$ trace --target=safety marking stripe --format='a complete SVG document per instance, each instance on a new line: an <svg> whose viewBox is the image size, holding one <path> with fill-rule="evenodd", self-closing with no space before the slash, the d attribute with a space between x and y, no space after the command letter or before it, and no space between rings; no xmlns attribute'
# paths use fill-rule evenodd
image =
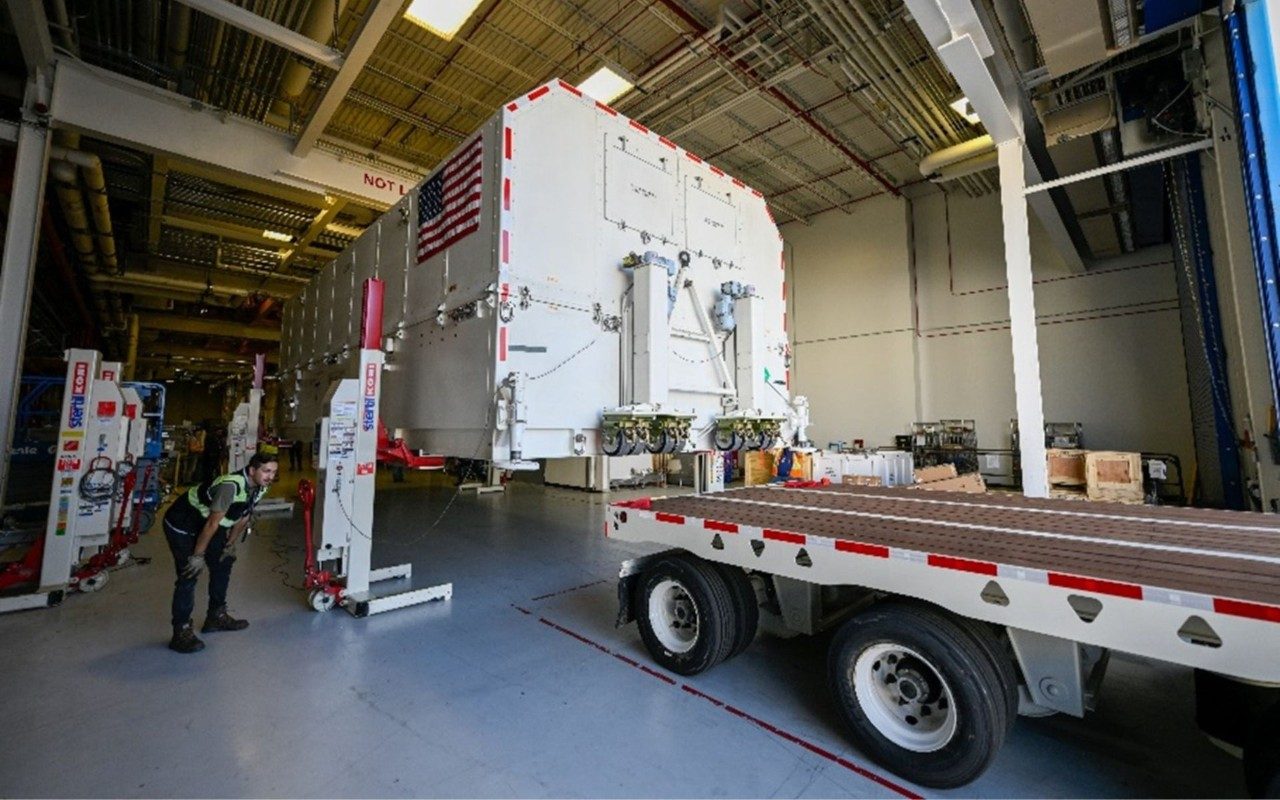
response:
<svg viewBox="0 0 1280 800"><path fill-rule="evenodd" d="M499 361L506 362L508 355L508 333L506 325L499 328Z"/></svg>
<svg viewBox="0 0 1280 800"><path fill-rule="evenodd" d="M511 200L511 182L509 178L503 178L503 204L504 210L510 210Z"/></svg>
<svg viewBox="0 0 1280 800"><path fill-rule="evenodd" d="M739 532L739 526L736 524L707 519L709 520L703 520L703 526L705 529L728 533L733 533L735 534Z"/></svg>
<svg viewBox="0 0 1280 800"><path fill-rule="evenodd" d="M948 521L843 509L819 509L809 506L755 500L717 497L719 501L805 511L895 522L903 522L943 527L1085 543L1093 545L1108 545L1125 548L1236 559L1271 564L1280 564L1280 557L1275 557L1153 543L1147 543L1041 531L1034 531L983 524ZM785 491L806 491L800 488Z"/></svg>
<svg viewBox="0 0 1280 800"><path fill-rule="evenodd" d="M508 160L512 159L513 155L513 135L512 130L509 126L504 129L504 157Z"/></svg>
<svg viewBox="0 0 1280 800"><path fill-rule="evenodd" d="M1026 567L1010 565L847 540L803 535L789 532L738 525L737 530L754 539L754 532L760 529L760 538L827 549L858 556L895 559L928 566L1082 591L1270 622L1280 623L1280 607L1255 602L1209 596L1187 591L1173 590ZM655 518L659 521L681 524L702 525L704 529L721 530L715 526L733 526L728 523L660 512L654 513L627 507L639 519Z"/></svg>
<svg viewBox="0 0 1280 800"><path fill-rule="evenodd" d="M617 116L618 112L608 105L599 101L595 101L595 104L598 109L612 116Z"/></svg>
<svg viewBox="0 0 1280 800"><path fill-rule="evenodd" d="M511 112L515 112L519 108L519 104L517 102L513 102L506 106L507 110Z"/></svg>
<svg viewBox="0 0 1280 800"><path fill-rule="evenodd" d="M558 80L558 85L563 89L578 97L584 96L580 89L562 80Z"/></svg>
<svg viewBox="0 0 1280 800"><path fill-rule="evenodd" d="M659 135L658 138L659 142L673 150L677 149L677 145L672 141L663 136Z"/></svg>
<svg viewBox="0 0 1280 800"><path fill-rule="evenodd" d="M638 121L629 119L628 121L630 126L643 133L649 133L649 129Z"/></svg>
<svg viewBox="0 0 1280 800"><path fill-rule="evenodd" d="M547 94L550 92L550 85L545 85L530 92L527 96L530 101L534 101Z"/></svg>

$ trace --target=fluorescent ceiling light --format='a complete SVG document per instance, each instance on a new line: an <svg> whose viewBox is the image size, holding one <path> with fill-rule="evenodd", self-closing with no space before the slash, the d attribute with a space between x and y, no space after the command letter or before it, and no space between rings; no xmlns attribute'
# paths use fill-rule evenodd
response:
<svg viewBox="0 0 1280 800"><path fill-rule="evenodd" d="M479 4L480 0L412 0L404 14L405 18L429 30L448 41L457 33Z"/></svg>
<svg viewBox="0 0 1280 800"><path fill-rule="evenodd" d="M603 66L585 80L580 83L578 88L586 94L603 103L610 103L633 87L633 83L607 66Z"/></svg>
<svg viewBox="0 0 1280 800"><path fill-rule="evenodd" d="M969 102L967 96L962 95L950 103L951 108L967 120L974 125L980 124L980 118Z"/></svg>
<svg viewBox="0 0 1280 800"><path fill-rule="evenodd" d="M292 242L293 238L292 234L271 230L264 230L262 234L264 238L274 241L283 242Z"/></svg>

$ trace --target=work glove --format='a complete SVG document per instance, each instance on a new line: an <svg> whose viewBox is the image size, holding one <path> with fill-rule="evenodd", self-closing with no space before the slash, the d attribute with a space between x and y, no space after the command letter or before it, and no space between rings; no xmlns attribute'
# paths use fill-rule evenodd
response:
<svg viewBox="0 0 1280 800"><path fill-rule="evenodd" d="M188 557L185 567L182 572L182 578L193 579L199 576L206 569L206 562L204 554L194 554Z"/></svg>
<svg viewBox="0 0 1280 800"><path fill-rule="evenodd" d="M233 537L228 534L226 543L221 554L220 561L223 563L230 563L235 561L237 557L237 547L239 542L243 541L243 537L238 538Z"/></svg>

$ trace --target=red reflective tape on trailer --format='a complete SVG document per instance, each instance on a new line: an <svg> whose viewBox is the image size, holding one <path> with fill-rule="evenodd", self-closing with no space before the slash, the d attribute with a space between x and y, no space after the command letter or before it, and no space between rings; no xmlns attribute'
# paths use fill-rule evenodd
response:
<svg viewBox="0 0 1280 800"><path fill-rule="evenodd" d="M506 302L510 296L510 289L508 283L503 283L501 286L501 293L500 298L502 302Z"/></svg>
<svg viewBox="0 0 1280 800"><path fill-rule="evenodd" d="M507 230L503 230L501 236L502 261L504 264L509 262L509 233Z"/></svg>
<svg viewBox="0 0 1280 800"><path fill-rule="evenodd" d="M531 92L527 96L530 101L534 101L550 92L550 86L543 86Z"/></svg>
<svg viewBox="0 0 1280 800"><path fill-rule="evenodd" d="M518 103L513 102L507 105L507 110L513 112L518 109Z"/></svg>
<svg viewBox="0 0 1280 800"><path fill-rule="evenodd" d="M614 109L608 105L599 101L596 101L596 107L602 111L611 115L612 116L617 116L618 112Z"/></svg>
<svg viewBox="0 0 1280 800"><path fill-rule="evenodd" d="M510 210L511 190L511 184L510 179L504 179L503 184L503 202L504 210Z"/></svg>
<svg viewBox="0 0 1280 800"><path fill-rule="evenodd" d="M786 267L785 260L785 253L781 250L779 256L780 269L784 271Z"/></svg>
<svg viewBox="0 0 1280 800"><path fill-rule="evenodd" d="M753 188L749 191L756 197L759 198L763 198L763 193Z"/></svg>
<svg viewBox="0 0 1280 800"><path fill-rule="evenodd" d="M776 224L776 220L770 207L766 204L766 212L768 217L770 221Z"/></svg>
<svg viewBox="0 0 1280 800"><path fill-rule="evenodd" d="M725 176L725 172L717 167L711 164L710 169L714 174L723 177Z"/></svg>
<svg viewBox="0 0 1280 800"><path fill-rule="evenodd" d="M787 298L787 286L785 282L782 285L781 294L782 300L785 302Z"/></svg>
<svg viewBox="0 0 1280 800"><path fill-rule="evenodd" d="M644 133L649 133L649 129L642 124L634 120L629 120L629 124L634 128Z"/></svg>
<svg viewBox="0 0 1280 800"><path fill-rule="evenodd" d="M805 535L770 529L763 529L762 534L764 539L802 545L806 544L806 539Z"/></svg>
<svg viewBox="0 0 1280 800"><path fill-rule="evenodd" d="M998 566L994 563L941 555L929 554L926 559L929 566L960 571L993 576L998 575Z"/></svg>
<svg viewBox="0 0 1280 800"><path fill-rule="evenodd" d="M787 314L784 310L782 317L782 329L784 333L787 331Z"/></svg>
<svg viewBox="0 0 1280 800"><path fill-rule="evenodd" d="M839 552L844 552L873 557L882 558L889 558L890 552L888 547L884 546L867 544L859 542L844 540L835 540L835 550Z"/></svg>
<svg viewBox="0 0 1280 800"><path fill-rule="evenodd" d="M703 526L705 529L735 534L739 532L739 527L737 524L722 522L714 520L703 520Z"/></svg>
<svg viewBox="0 0 1280 800"><path fill-rule="evenodd" d="M1213 598L1214 611L1219 613L1259 620L1280 623L1280 607L1244 601L1221 598Z"/></svg>
<svg viewBox="0 0 1280 800"><path fill-rule="evenodd" d="M704 163L703 159L692 153L686 151L685 156L696 163Z"/></svg>
<svg viewBox="0 0 1280 800"><path fill-rule="evenodd" d="M1095 593L1141 600L1143 596L1142 587L1138 585L1060 573L1051 572L1047 575L1049 585L1061 588L1066 588Z"/></svg>
<svg viewBox="0 0 1280 800"><path fill-rule="evenodd" d="M788 367L785 371L785 385L788 390L790 389L790 371Z"/></svg>
<svg viewBox="0 0 1280 800"><path fill-rule="evenodd" d="M676 524L684 524L685 520L685 516L660 512L655 514L655 519L660 522Z"/></svg>
<svg viewBox="0 0 1280 800"><path fill-rule="evenodd" d="M676 144L670 140L660 135L659 136L659 141L663 144L667 146L672 149L677 149Z"/></svg>
<svg viewBox="0 0 1280 800"><path fill-rule="evenodd" d="M558 83L561 88L579 97L583 96L581 90L563 80L558 80Z"/></svg>
<svg viewBox="0 0 1280 800"><path fill-rule="evenodd" d="M504 154L506 159L510 160L513 156L513 136L511 128L508 127L504 129Z"/></svg>
<svg viewBox="0 0 1280 800"><path fill-rule="evenodd" d="M745 188L744 182L736 178L732 178L732 182L736 187L741 188Z"/></svg>
<svg viewBox="0 0 1280 800"><path fill-rule="evenodd" d="M508 334L507 327L503 326L499 330L499 360L504 362L507 360L508 352L507 341L508 343Z"/></svg>

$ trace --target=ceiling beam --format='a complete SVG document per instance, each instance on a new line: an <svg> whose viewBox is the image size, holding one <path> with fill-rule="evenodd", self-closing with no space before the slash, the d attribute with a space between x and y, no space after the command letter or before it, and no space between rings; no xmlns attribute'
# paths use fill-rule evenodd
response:
<svg viewBox="0 0 1280 800"><path fill-rule="evenodd" d="M186 358L224 363L253 364L255 353L244 354L195 346L170 343L162 340L138 345L140 355L159 358L170 357ZM277 343L258 343L253 346L260 352L266 355L268 362L277 363L279 356L279 347Z"/></svg>
<svg viewBox="0 0 1280 800"><path fill-rule="evenodd" d="M344 62L332 78L296 141L293 151L294 156L305 157L310 153L358 77L379 42L395 19L399 17L404 6L403 0L374 0L346 52ZM201 2L225 2L225 0L201 0Z"/></svg>
<svg viewBox="0 0 1280 800"><path fill-rule="evenodd" d="M384 211L417 183L420 175L398 165L370 166L370 161L341 156L316 147L303 158L293 154L294 138L286 133L192 102L190 98L73 60L58 58L50 112L56 127L75 130L151 153L215 166L220 170L272 183L319 197L333 194ZM212 179L226 182L231 179L226 175Z"/></svg>
<svg viewBox="0 0 1280 800"><path fill-rule="evenodd" d="M166 197L166 190L169 171L168 159L161 155L155 155L153 159L150 186L148 227L148 252L155 252L160 239L163 215Z"/></svg>
<svg viewBox="0 0 1280 800"><path fill-rule="evenodd" d="M236 339L246 339L279 343L281 336L279 328L270 328L249 326L229 321L187 317L151 312L144 312L138 314L140 325L144 328L181 333L212 336Z"/></svg>
<svg viewBox="0 0 1280 800"><path fill-rule="evenodd" d="M283 258L279 267L283 270L289 268L296 260L326 229L333 222L346 206L347 202L341 198L327 197L325 206L315 216L307 229Z"/></svg>
<svg viewBox="0 0 1280 800"><path fill-rule="evenodd" d="M249 11L226 0L176 0L183 4L228 24L241 29L331 69L340 69L344 63L344 57L340 52L291 29Z"/></svg>

